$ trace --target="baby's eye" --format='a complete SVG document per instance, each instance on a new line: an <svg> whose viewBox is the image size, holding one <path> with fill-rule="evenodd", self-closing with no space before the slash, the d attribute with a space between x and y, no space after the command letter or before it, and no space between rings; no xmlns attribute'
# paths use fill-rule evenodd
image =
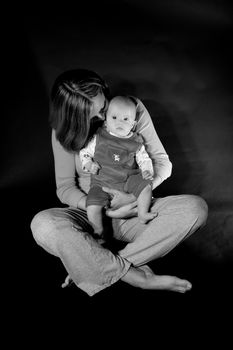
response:
<svg viewBox="0 0 233 350"><path fill-rule="evenodd" d="M128 121L129 119L130 118L126 117L125 116L124 121Z"/></svg>
<svg viewBox="0 0 233 350"><path fill-rule="evenodd" d="M115 119L113 120L117 119L116 116L112 116L112 119Z"/></svg>

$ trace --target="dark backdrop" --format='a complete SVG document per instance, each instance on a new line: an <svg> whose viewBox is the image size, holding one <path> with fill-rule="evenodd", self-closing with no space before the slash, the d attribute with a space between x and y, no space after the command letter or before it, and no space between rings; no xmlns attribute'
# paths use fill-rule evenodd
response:
<svg viewBox="0 0 233 350"><path fill-rule="evenodd" d="M11 262L8 274L13 282L11 290L15 296L13 305L28 310L34 310L47 313L47 307L57 309L57 302L61 310L85 304L86 312L82 316L88 315L93 306L100 312L100 305L104 305L116 312L116 305L133 309L137 299L137 309L156 311L160 316L169 310L175 312L189 308L194 315L198 307L203 319L211 314L213 304L220 312L231 307L231 295L233 234L233 156L232 51L232 26L231 7L224 1L186 1L182 0L170 1L126 1L120 0L85 4L69 4L50 8L46 5L30 5L5 9L4 15L9 21L4 27L2 78L4 112L2 116L2 149L0 181L3 219L5 223ZM152 263L151 267L158 273L173 274L189 279L193 284L193 291L184 296L157 292L144 292L119 282L91 299L74 286L62 291L60 285L67 274L59 260L44 252L33 240L30 229L30 220L40 210L60 205L56 197L52 154L48 121L48 94L55 77L63 71L77 66L95 70L107 80L113 93L129 93L137 96L144 102L150 113L159 136L173 163L173 175L154 192L156 196L173 194L190 193L202 196L209 204L209 217L206 227L162 259Z"/></svg>

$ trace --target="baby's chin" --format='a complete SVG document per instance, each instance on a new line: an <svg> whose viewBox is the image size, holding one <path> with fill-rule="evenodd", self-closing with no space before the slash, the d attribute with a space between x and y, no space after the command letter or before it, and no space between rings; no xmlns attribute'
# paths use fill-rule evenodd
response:
<svg viewBox="0 0 233 350"><path fill-rule="evenodd" d="M114 132L115 135L119 137L127 137L128 135L128 133L124 133Z"/></svg>
<svg viewBox="0 0 233 350"><path fill-rule="evenodd" d="M119 129L115 129L113 132L118 136L121 137L125 137L130 133L126 131L122 128L117 128Z"/></svg>
<svg viewBox="0 0 233 350"><path fill-rule="evenodd" d="M105 123L106 129L107 131L112 134L116 136L117 137L126 137L128 136L130 132L128 132L122 128L116 128L118 129L112 128L111 128L107 125Z"/></svg>

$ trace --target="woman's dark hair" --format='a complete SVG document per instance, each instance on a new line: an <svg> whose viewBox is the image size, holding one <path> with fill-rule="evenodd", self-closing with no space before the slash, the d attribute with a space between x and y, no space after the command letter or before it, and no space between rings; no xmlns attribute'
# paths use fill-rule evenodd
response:
<svg viewBox="0 0 233 350"><path fill-rule="evenodd" d="M100 93L103 93L108 100L109 96L109 90L107 85L103 79L96 73L92 71L84 69L77 69L66 71L57 77L51 89L50 102L50 110L49 121L52 128L55 129L57 139L66 150L73 152L78 152L86 143L88 139L90 130L90 110L92 105L92 101L91 99Z"/></svg>

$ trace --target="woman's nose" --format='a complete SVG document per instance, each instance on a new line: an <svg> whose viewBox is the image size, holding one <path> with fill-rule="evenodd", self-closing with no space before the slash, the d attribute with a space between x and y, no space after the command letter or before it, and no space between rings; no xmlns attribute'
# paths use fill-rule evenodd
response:
<svg viewBox="0 0 233 350"><path fill-rule="evenodd" d="M96 115L99 119L104 120L105 118L105 117L104 113L97 113Z"/></svg>

